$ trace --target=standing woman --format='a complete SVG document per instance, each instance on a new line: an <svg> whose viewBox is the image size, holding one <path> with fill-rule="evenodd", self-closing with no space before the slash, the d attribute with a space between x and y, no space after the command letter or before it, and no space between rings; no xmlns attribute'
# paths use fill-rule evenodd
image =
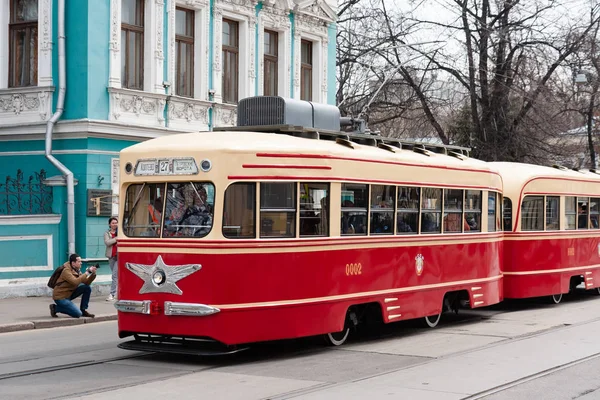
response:
<svg viewBox="0 0 600 400"><path fill-rule="evenodd" d="M106 247L105 256L109 259L109 264L112 274L112 280L110 293L106 300L107 301L112 301L116 300L116 296L118 277L117 250L117 235L118 219L115 217L111 217L108 222L109 226L109 230L104 233L104 240Z"/></svg>

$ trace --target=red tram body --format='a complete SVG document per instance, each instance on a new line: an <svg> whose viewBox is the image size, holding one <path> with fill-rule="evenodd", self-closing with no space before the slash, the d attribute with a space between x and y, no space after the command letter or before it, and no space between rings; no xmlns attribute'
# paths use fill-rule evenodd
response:
<svg viewBox="0 0 600 400"><path fill-rule="evenodd" d="M165 343L186 343L198 339L230 345L324 334L332 345L343 344L351 329L364 317L379 316L385 323L424 317L427 324L435 327L443 310L462 304L472 308L499 303L503 298L502 265L504 254L500 216L502 178L489 164L440 148L441 154L417 146L401 149L400 143L338 132L330 135L333 140L319 140L272 133L226 131L177 135L150 140L121 151L121 226L118 239L119 249L118 329L121 337L134 335L136 340L120 346L131 349L155 348L160 351L181 351L159 346Z"/></svg>
<svg viewBox="0 0 600 400"><path fill-rule="evenodd" d="M551 296L555 303L560 302L563 295L580 284L587 290L600 287L600 237L599 232L600 176L592 172L512 163L490 163L503 175L504 189L504 294L505 298L522 298Z"/></svg>

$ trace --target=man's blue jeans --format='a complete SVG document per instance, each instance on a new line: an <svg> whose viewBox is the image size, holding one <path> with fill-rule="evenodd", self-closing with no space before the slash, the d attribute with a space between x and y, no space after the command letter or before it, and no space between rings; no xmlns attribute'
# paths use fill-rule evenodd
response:
<svg viewBox="0 0 600 400"><path fill-rule="evenodd" d="M72 294L69 299L54 300L56 307L56 313L63 313L75 318L78 318L82 316L82 312L88 308L91 291L91 286L81 283L75 290ZM72 300L82 295L81 303L78 309L72 301Z"/></svg>

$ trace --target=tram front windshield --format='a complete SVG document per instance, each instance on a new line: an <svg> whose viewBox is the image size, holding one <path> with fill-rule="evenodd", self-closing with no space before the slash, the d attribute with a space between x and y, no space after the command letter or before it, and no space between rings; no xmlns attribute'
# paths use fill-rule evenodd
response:
<svg viewBox="0 0 600 400"><path fill-rule="evenodd" d="M129 186L126 193L125 206L123 221L124 235L131 237L202 237L208 234L212 228L214 215L214 184L207 182L182 182L180 183L152 183L134 184Z"/></svg>

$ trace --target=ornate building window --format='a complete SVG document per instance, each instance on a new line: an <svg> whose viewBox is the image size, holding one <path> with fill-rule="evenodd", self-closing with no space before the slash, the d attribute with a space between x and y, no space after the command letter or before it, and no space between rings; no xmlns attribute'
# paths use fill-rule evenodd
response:
<svg viewBox="0 0 600 400"><path fill-rule="evenodd" d="M10 7L9 40L10 45L9 58L9 87L37 86L38 80L38 0L10 0Z"/></svg>
<svg viewBox="0 0 600 400"><path fill-rule="evenodd" d="M312 100L313 74L313 45L311 41L305 40L301 40L301 88L300 99L310 101Z"/></svg>
<svg viewBox="0 0 600 400"><path fill-rule="evenodd" d="M121 0L121 44L122 48L121 59L121 81L124 88L143 90L144 80L144 0Z"/></svg>
<svg viewBox="0 0 600 400"><path fill-rule="evenodd" d="M223 102L228 103L237 103L238 99L239 55L239 22L227 19L223 19L222 40L223 78Z"/></svg>
<svg viewBox="0 0 600 400"><path fill-rule="evenodd" d="M194 61L195 31L194 27L195 23L195 11L177 7L176 9L175 32L176 59L175 86L175 94L180 96L189 97L194 97Z"/></svg>
<svg viewBox="0 0 600 400"><path fill-rule="evenodd" d="M274 96L278 95L278 58L279 36L277 32L266 30L264 32L264 83L263 94L266 96Z"/></svg>

